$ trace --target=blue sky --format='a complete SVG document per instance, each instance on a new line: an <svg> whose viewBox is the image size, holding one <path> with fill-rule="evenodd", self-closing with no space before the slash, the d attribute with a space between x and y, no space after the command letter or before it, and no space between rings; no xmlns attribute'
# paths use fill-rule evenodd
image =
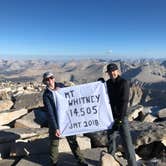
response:
<svg viewBox="0 0 166 166"><path fill-rule="evenodd" d="M140 58L144 57L151 58L162 58L166 57L166 0L0 0L0 59L7 58L48 58L56 58L61 57L66 58L89 57L95 57L122 58Z"/></svg>

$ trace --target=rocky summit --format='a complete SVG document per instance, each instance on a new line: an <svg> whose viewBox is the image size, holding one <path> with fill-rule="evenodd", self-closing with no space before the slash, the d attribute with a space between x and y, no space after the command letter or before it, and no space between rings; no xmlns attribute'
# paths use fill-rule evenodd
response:
<svg viewBox="0 0 166 166"><path fill-rule="evenodd" d="M43 107L42 96L45 85L42 84L42 74L47 71L54 73L58 82L62 82L68 86L76 85L95 81L101 77L108 79L106 72L106 65L111 62L115 62L120 67L123 78L124 77L130 81L130 97L128 105L128 117L130 128L132 138L137 157L137 161L138 165L165 165L166 161L166 101L166 62L161 60L153 60L117 61L97 59L80 60L72 60L67 62L38 60L17 61L5 60L0 60L0 145L0 165L5 166L18 166L27 165L31 166L42 165L49 166L48 153L49 149L48 132L47 124L44 123L43 119L45 115L45 108ZM106 130L77 136L80 147L89 165L101 165L100 157L102 150L106 151L106 147L108 143ZM76 162L64 137L60 142L59 150L60 152L60 165L65 166L75 166ZM111 163L119 164L124 166L127 165L121 144L121 138L117 136L118 150L116 154L116 161L112 158Z"/></svg>

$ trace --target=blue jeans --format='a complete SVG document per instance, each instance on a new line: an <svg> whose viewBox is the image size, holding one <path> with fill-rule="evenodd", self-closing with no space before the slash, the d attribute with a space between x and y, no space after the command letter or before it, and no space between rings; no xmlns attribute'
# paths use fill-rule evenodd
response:
<svg viewBox="0 0 166 166"><path fill-rule="evenodd" d="M112 129L108 131L108 152L113 156L114 156L117 148L116 141L116 139L118 135L119 132L120 135L120 139L121 137L123 147L125 152L126 158L128 162L128 165L131 166L136 166L137 164L136 165L135 151L133 146L131 137L128 124L128 120L126 116L122 121L122 124L118 126L117 127L115 123L115 125Z"/></svg>

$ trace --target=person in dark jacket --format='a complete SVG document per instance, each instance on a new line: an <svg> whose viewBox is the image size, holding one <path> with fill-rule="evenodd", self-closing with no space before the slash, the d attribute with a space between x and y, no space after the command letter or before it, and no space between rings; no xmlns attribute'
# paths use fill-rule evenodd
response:
<svg viewBox="0 0 166 166"><path fill-rule="evenodd" d="M128 163L129 166L136 166L135 151L132 143L131 136L129 130L128 124L127 111L129 96L129 82L120 76L120 72L117 65L113 63L107 65L107 72L110 78L106 82L109 99L113 115L115 122L112 129L108 131L108 143L109 141L108 151L110 154L114 156L116 151L116 138L118 133L120 134L122 141L123 146Z"/></svg>
<svg viewBox="0 0 166 166"><path fill-rule="evenodd" d="M46 88L43 94L43 102L47 112L48 125L49 129L50 148L49 156L51 161L51 164L54 166L58 165L57 164L58 158L58 154L59 138L61 134L59 129L58 120L57 116L58 117L55 104L56 102L53 96L53 94L52 92L57 90L58 88L62 88L65 86L61 83L59 83L55 82L55 78L53 74L49 72L47 72L43 74L43 82L46 86ZM78 162L78 165L83 166L88 166L80 151L79 145L78 144L76 140L76 136L70 136L66 137L73 154L75 154L74 155Z"/></svg>

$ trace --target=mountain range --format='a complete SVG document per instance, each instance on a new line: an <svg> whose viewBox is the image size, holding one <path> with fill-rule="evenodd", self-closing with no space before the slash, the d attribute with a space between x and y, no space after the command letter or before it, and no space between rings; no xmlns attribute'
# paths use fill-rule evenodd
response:
<svg viewBox="0 0 166 166"><path fill-rule="evenodd" d="M135 60L124 61L118 60L114 61L110 60L96 59L74 60L64 61L39 60L6 60L0 59L0 81L8 80L13 81L21 82L30 81L36 81L41 82L43 73L47 71L52 72L55 76L57 81L71 81L78 84L96 81L100 77L109 78L106 72L106 64L113 62L117 64L121 70L122 76L136 83L153 88L166 89L166 60L145 60L147 59Z"/></svg>

